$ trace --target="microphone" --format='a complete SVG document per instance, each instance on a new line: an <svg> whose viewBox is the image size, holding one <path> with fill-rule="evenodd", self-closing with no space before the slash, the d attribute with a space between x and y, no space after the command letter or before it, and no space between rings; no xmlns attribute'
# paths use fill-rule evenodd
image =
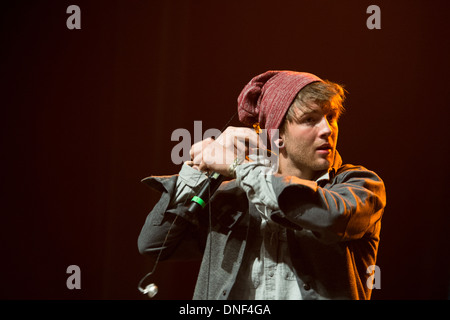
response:
<svg viewBox="0 0 450 320"><path fill-rule="evenodd" d="M204 184L198 194L191 199L191 203L188 209L188 212L195 213L204 208L209 201L209 196L214 194L220 185L225 179L226 177L216 172L212 172L208 177L208 180Z"/></svg>

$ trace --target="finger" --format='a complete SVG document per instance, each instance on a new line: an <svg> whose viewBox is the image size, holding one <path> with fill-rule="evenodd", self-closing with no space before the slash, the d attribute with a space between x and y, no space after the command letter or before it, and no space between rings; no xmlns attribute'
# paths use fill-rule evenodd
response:
<svg viewBox="0 0 450 320"><path fill-rule="evenodd" d="M198 166L202 161L203 160L203 156L202 154L198 154L192 161L194 165Z"/></svg>
<svg viewBox="0 0 450 320"><path fill-rule="evenodd" d="M205 148L211 143L215 141L214 140L212 137L209 137L209 138L202 140L192 145L190 151L190 156L191 160L195 159L198 155L202 153Z"/></svg>
<svg viewBox="0 0 450 320"><path fill-rule="evenodd" d="M208 172L208 167L206 163L202 161L198 166L198 170L202 171L203 172Z"/></svg>
<svg viewBox="0 0 450 320"><path fill-rule="evenodd" d="M253 147L257 147L262 144L262 140L256 132L252 129L244 127L229 127L223 132L227 135L230 135L237 138L240 142L241 141L248 144L246 145Z"/></svg>
<svg viewBox="0 0 450 320"><path fill-rule="evenodd" d="M201 140L191 146L190 151L190 155L191 159L194 159L198 154L202 152L203 147L204 143L204 140Z"/></svg>
<svg viewBox="0 0 450 320"><path fill-rule="evenodd" d="M230 164L237 157L241 159L245 159L248 154L250 145L255 145L255 147L261 144L260 139L256 133L251 128L246 128L228 127L218 138L216 141L217 145L223 146L222 153L222 163L226 163Z"/></svg>
<svg viewBox="0 0 450 320"><path fill-rule="evenodd" d="M248 153L249 151L249 149L246 144L240 141L236 138L234 143L235 149L235 157L239 158L240 159L244 159Z"/></svg>

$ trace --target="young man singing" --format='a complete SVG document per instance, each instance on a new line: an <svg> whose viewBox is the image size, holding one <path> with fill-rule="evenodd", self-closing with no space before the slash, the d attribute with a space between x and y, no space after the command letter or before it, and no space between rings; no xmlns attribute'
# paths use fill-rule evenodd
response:
<svg viewBox="0 0 450 320"><path fill-rule="evenodd" d="M178 175L146 178L144 182L163 194L147 218L139 237L138 244L140 252L156 259L203 257L194 294L195 299L370 299L371 293L368 268L376 263L381 221L386 202L384 183L378 175L362 166L344 164L336 149L338 136L338 119L343 111L344 91L342 87L309 73L286 71L269 71L253 78L244 88L238 98L239 121L248 126L256 124L267 131L269 139L276 147L278 166L275 170L264 161L253 161L238 155L251 153L252 148L264 144L254 130L248 127L229 127L216 139L207 139L191 146L191 160L183 165ZM206 179L206 172L216 172L231 179L223 183L203 210L194 214L188 212L187 205Z"/></svg>

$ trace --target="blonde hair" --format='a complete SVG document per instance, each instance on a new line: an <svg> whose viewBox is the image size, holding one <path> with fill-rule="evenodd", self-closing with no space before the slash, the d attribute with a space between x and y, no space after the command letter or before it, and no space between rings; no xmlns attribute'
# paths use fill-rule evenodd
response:
<svg viewBox="0 0 450 320"><path fill-rule="evenodd" d="M345 111L344 104L346 92L342 85L326 80L319 82L314 82L304 87L297 95L288 110L283 121L280 126L280 132L284 132L285 126L287 122L294 122L298 120L298 114L297 110L303 111L311 108L310 107L311 103L314 103L320 106L324 112L332 109L336 110L338 118Z"/></svg>

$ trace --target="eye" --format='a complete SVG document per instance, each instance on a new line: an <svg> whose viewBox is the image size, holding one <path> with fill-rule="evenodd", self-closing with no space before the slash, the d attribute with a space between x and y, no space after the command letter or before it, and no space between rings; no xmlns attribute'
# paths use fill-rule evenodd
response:
<svg viewBox="0 0 450 320"><path fill-rule="evenodd" d="M328 114L326 118L327 118L328 122L331 122L329 123L336 121L337 119L337 114L335 113L331 113L329 114Z"/></svg>
<svg viewBox="0 0 450 320"><path fill-rule="evenodd" d="M306 116L308 117L304 117L301 121L301 123L305 124L309 126L314 126L316 124L317 120L314 116Z"/></svg>

